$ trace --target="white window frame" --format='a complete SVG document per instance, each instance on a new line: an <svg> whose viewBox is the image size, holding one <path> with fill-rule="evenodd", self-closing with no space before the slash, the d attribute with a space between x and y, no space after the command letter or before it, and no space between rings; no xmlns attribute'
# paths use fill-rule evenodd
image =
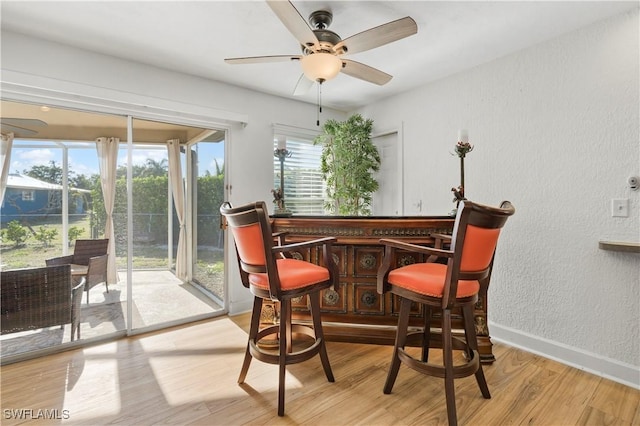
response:
<svg viewBox="0 0 640 426"><path fill-rule="evenodd" d="M274 124L273 146L274 150L278 147L278 139L286 138L287 150L292 151L292 157L285 159L284 166L285 181L284 192L285 208L295 215L321 215L325 214L324 205L326 198L326 186L320 171L320 160L322 147L313 145L313 141L320 133L316 131L290 126ZM274 154L274 189L280 187L280 161ZM293 179L295 183L291 185Z"/></svg>
<svg viewBox="0 0 640 426"><path fill-rule="evenodd" d="M35 191L33 190L22 190L22 201L35 201Z"/></svg>

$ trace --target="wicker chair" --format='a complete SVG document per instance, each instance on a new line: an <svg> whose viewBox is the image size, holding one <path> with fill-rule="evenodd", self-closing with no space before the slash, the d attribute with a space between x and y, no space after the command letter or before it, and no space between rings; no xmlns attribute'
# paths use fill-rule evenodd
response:
<svg viewBox="0 0 640 426"><path fill-rule="evenodd" d="M108 247L109 239L79 239L75 241L74 253L70 255L57 257L46 260L48 266L68 264L88 265L91 257L102 255L108 253Z"/></svg>
<svg viewBox="0 0 640 426"><path fill-rule="evenodd" d="M96 256L89 259L87 274L85 278L85 285L84 289L87 294L87 304L89 304L89 290L93 287L101 283L105 284L108 294L107 273L107 263L108 255L105 254L100 256Z"/></svg>
<svg viewBox="0 0 640 426"><path fill-rule="evenodd" d="M81 293L85 284L84 280L72 288L70 266L66 265L33 268L5 271L0 273L1 334L37 329L59 325L72 324L71 338L73 342L76 331L80 339L80 309Z"/></svg>
<svg viewBox="0 0 640 426"><path fill-rule="evenodd" d="M104 282L106 287L107 293L109 292L107 280L107 267L108 239L88 239L84 240L76 240L74 251L72 255L63 256L47 259L45 264L48 266L69 264L82 265L88 266L88 271L85 280L85 290L87 293L87 305L89 302L89 290L96 285Z"/></svg>

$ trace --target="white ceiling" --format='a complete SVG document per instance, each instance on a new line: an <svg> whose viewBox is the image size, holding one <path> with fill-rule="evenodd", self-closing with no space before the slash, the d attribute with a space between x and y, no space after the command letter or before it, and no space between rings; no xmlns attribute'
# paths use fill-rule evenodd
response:
<svg viewBox="0 0 640 426"><path fill-rule="evenodd" d="M300 46L264 1L13 1L1 0L1 28L83 48L89 50L291 98L301 71L297 62L288 62L242 65L229 65L222 60L228 57L300 54ZM586 1L511 1L297 1L292 2L305 18L316 9L332 10L334 17L330 28L343 38L396 19L409 15L418 23L418 34L385 46L346 57L380 69L395 77L386 86L377 86L342 74L323 85L322 96L324 105L347 111L481 64L639 6L638 2ZM313 88L307 95L295 99L316 103L317 93Z"/></svg>

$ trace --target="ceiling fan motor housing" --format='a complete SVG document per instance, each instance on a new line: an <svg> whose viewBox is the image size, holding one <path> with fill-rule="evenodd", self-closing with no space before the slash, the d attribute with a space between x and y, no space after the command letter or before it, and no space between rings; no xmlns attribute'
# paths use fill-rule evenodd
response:
<svg viewBox="0 0 640 426"><path fill-rule="evenodd" d="M304 55L322 52L336 55L340 55L346 53L347 49L343 46L337 50L333 49L335 45L342 41L341 37L333 31L327 30L332 21L333 16L330 11L320 10L311 13L308 19L312 27L315 35L319 42L320 48L316 50L312 49L313 46L302 46L302 50Z"/></svg>
<svg viewBox="0 0 640 426"><path fill-rule="evenodd" d="M334 32L326 29L322 29L320 30L313 30L319 42L320 48L314 50L312 46L302 46L302 50L305 55L322 52L340 55L346 53L347 49L343 46L336 50L333 47L341 41L341 37Z"/></svg>

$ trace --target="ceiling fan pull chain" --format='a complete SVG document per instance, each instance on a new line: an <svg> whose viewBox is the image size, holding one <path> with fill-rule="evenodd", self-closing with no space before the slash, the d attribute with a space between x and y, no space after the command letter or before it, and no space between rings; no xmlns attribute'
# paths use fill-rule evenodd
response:
<svg viewBox="0 0 640 426"><path fill-rule="evenodd" d="M318 85L318 103L317 122L317 126L320 126L320 115L322 112L322 84L323 84L325 80L320 78L321 79L317 79Z"/></svg>
<svg viewBox="0 0 640 426"><path fill-rule="evenodd" d="M322 112L322 98L321 94L322 90L322 82L323 82L320 78L318 81L318 102L317 121L317 126L320 126L320 115Z"/></svg>

